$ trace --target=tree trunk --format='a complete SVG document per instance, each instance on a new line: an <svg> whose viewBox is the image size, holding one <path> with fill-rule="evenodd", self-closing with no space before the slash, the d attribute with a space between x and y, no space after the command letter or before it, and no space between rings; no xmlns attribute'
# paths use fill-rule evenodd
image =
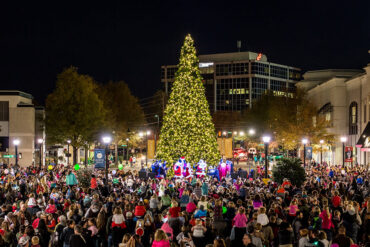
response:
<svg viewBox="0 0 370 247"><path fill-rule="evenodd" d="M77 164L77 156L78 148L74 146L73 147L73 162L72 166L76 164Z"/></svg>

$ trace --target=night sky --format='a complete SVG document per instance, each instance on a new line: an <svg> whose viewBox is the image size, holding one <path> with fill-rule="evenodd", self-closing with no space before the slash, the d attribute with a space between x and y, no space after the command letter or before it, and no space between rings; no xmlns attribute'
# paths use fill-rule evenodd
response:
<svg viewBox="0 0 370 247"><path fill-rule="evenodd" d="M88 74L100 82L106 82L110 80L125 80L135 95L142 98L150 96L162 86L160 82L160 66L166 64L174 64L178 62L179 51L186 33L191 33L200 54L230 52L236 51L236 40L242 40L242 51L249 50L266 54L269 61L302 68L304 70L332 68L362 68L369 62L370 36L370 0L346 1L341 0L333 1L208 1L176 0L128 1L124 0L88 1L74 1L5 1L0 4L0 89L15 89L33 94L38 102L43 103L47 95L54 89L56 76L63 68L73 65L79 68L79 72Z"/></svg>

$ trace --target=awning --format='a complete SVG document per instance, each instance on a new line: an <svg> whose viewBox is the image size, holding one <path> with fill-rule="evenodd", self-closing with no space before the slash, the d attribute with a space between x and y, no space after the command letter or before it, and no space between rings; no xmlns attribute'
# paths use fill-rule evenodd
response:
<svg viewBox="0 0 370 247"><path fill-rule="evenodd" d="M358 141L356 145L356 147L361 148L361 151L370 151L370 122L368 122Z"/></svg>

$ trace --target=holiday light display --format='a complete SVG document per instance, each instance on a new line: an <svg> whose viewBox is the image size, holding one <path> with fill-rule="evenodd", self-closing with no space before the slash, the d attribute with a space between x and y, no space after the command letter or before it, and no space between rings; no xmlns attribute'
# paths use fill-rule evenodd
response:
<svg viewBox="0 0 370 247"><path fill-rule="evenodd" d="M194 42L190 35L187 35L183 46L181 50L180 60L171 91L167 106L166 107L158 145L157 157L162 160L165 160L170 167L181 155L185 156L189 164L194 164L202 158L209 164L216 164L220 157L217 145L215 130L210 113L208 103L205 96L205 91L199 69L199 61L196 55L196 50L194 46ZM176 162L172 171L168 171L168 176L179 176L180 168ZM190 172L190 166L187 170Z"/></svg>

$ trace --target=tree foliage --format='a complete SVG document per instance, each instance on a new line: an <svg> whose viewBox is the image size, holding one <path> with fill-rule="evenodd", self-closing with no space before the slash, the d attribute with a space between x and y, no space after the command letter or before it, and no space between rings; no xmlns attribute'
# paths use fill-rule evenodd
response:
<svg viewBox="0 0 370 247"><path fill-rule="evenodd" d="M215 130L210 113L208 103L205 96L205 91L198 65L199 61L197 57L193 39L188 35L181 50L180 60L170 96L166 107L158 145L157 158L165 160L171 164L181 156L185 156L186 160L194 164L203 158L208 164L215 164L219 161L220 155L217 146Z"/></svg>
<svg viewBox="0 0 370 247"><path fill-rule="evenodd" d="M144 114L142 109L138 102L138 99L134 96L132 94L127 84L124 81L114 82L111 81L106 84L100 86L100 96L105 108L107 112L105 120L105 126L112 134L113 132L114 140L117 144L122 144L126 142L125 139L129 137L128 129L133 130L138 128L145 123Z"/></svg>
<svg viewBox="0 0 370 247"><path fill-rule="evenodd" d="M272 172L273 176L273 180L278 183L281 184L285 178L289 179L292 184L297 186L301 186L304 182L306 177L306 174L304 168L302 167L302 163L301 159L297 158L282 158L273 169Z"/></svg>
<svg viewBox="0 0 370 247"><path fill-rule="evenodd" d="M265 94L259 100L254 103L252 108L246 111L243 118L252 126L257 126L260 133L267 132L273 134L274 138L284 149L291 150L295 149L301 144L300 141L304 137L309 139L311 143L318 143L322 139L329 143L334 140L334 135L327 132L327 123L324 118L324 117L319 114L316 107L312 103L307 100L305 91L298 90L293 98L287 97L275 96L270 93Z"/></svg>
<svg viewBox="0 0 370 247"><path fill-rule="evenodd" d="M66 69L57 76L56 89L46 98L46 130L48 138L48 143L53 144L59 143L64 144L67 140L71 140L71 144L74 149L74 163L77 159L77 149L92 141L101 127L105 117L105 112L103 105L96 92L97 85L91 77L87 75L78 74L76 67L71 67Z"/></svg>

